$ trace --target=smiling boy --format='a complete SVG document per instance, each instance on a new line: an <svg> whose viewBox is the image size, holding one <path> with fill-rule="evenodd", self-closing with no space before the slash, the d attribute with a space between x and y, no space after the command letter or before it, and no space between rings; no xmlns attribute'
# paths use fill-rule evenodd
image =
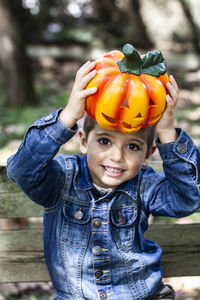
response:
<svg viewBox="0 0 200 300"><path fill-rule="evenodd" d="M44 206L44 251L47 265L56 295L56 299L76 300L85 299L89 300L104 299L112 300L175 299L173 288L162 283L162 270L160 262L162 251L157 244L144 238L144 233L148 227L148 218L150 214L162 216L181 217L191 214L200 206L200 195L198 185L200 178L200 153L188 135L183 130L174 128L175 110L178 98L178 88L174 78L170 75L170 81L167 85L166 108L162 117L155 126L158 136L156 143L158 149L163 160L164 173L156 173L148 165L148 161L155 149L154 143L154 128L145 128L133 133L125 133L103 129L94 121L86 117L83 129L79 130L81 152L85 156L71 155L55 156L61 145L68 141L77 131L76 122L84 115L86 97L96 92L97 88L85 89L90 80L95 77L94 62L87 62L79 70L67 105L63 110L59 110L35 122L28 130L22 144L17 153L8 160L8 176L17 183L30 198L37 203Z"/></svg>

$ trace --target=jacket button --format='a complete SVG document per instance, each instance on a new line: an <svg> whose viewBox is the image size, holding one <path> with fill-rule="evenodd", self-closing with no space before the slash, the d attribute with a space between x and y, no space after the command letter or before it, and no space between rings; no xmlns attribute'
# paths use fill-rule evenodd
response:
<svg viewBox="0 0 200 300"><path fill-rule="evenodd" d="M94 218L93 221L93 226L97 228L101 227L102 223L102 220L99 218Z"/></svg>
<svg viewBox="0 0 200 300"><path fill-rule="evenodd" d="M83 217L83 212L80 210L79 210L75 212L74 215L75 219L77 220L81 220Z"/></svg>
<svg viewBox="0 0 200 300"><path fill-rule="evenodd" d="M93 254L98 256L101 255L102 251L102 248L99 246L94 246L92 250Z"/></svg>
<svg viewBox="0 0 200 300"><path fill-rule="evenodd" d="M127 222L126 217L122 215L120 215L119 218L119 222L121 225L125 225Z"/></svg>
<svg viewBox="0 0 200 300"><path fill-rule="evenodd" d="M52 113L48 115L43 118L44 121L46 122L50 121L53 117L53 114Z"/></svg>
<svg viewBox="0 0 200 300"><path fill-rule="evenodd" d="M99 269L100 270L96 270L94 273L94 274L96 278L100 278L103 274L103 271Z"/></svg>
<svg viewBox="0 0 200 300"><path fill-rule="evenodd" d="M121 212L122 211L118 211L118 218L119 222L121 225L125 225L127 223L127 219L126 218Z"/></svg>
<svg viewBox="0 0 200 300"><path fill-rule="evenodd" d="M99 294L100 299L102 300L107 299L107 293L104 291L100 291Z"/></svg>
<svg viewBox="0 0 200 300"><path fill-rule="evenodd" d="M187 152L187 143L183 144L179 144L177 148L179 153L183 154Z"/></svg>

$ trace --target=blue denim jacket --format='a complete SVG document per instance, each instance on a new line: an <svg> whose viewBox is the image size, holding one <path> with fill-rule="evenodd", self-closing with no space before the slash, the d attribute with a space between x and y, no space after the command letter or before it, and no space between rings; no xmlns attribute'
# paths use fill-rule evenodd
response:
<svg viewBox="0 0 200 300"><path fill-rule="evenodd" d="M182 217L191 214L200 206L200 194L199 190L200 174L200 153L188 135L183 130L178 130L179 136L176 142L167 144L156 143L164 163L165 174L155 172L149 167L142 169L138 176L129 181L124 183L106 195L101 195L96 193L92 184L87 166L87 156L81 157L74 155L55 156L62 144L66 142L75 134L77 127L67 129L58 117L59 110L40 120L36 121L28 130L22 143L17 153L8 159L8 176L17 183L28 196L35 202L44 206L44 249L46 261L57 299L77 300L84 299L92 300L99 299L119 300L123 299L138 300L146 299L158 290L162 281L162 272L160 261L162 252L160 247L155 243L144 238L144 233L147 229L149 214L160 216Z"/></svg>

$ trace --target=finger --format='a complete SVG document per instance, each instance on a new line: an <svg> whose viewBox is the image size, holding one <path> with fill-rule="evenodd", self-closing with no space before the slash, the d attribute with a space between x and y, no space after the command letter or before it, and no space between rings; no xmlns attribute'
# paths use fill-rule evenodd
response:
<svg viewBox="0 0 200 300"><path fill-rule="evenodd" d="M178 85L176 81L173 76L174 75L171 75L169 76L170 82L177 92L178 94L179 87L178 89Z"/></svg>
<svg viewBox="0 0 200 300"><path fill-rule="evenodd" d="M80 92L81 94L81 98L85 98L91 95L96 93L97 92L97 88L95 87L87 89L86 89Z"/></svg>
<svg viewBox="0 0 200 300"><path fill-rule="evenodd" d="M82 78L87 74L95 67L95 63L94 61L92 62L89 61L87 62L78 70L77 74L76 79L80 80Z"/></svg>
<svg viewBox="0 0 200 300"><path fill-rule="evenodd" d="M84 76L80 82L80 88L83 89L84 89L91 80L97 75L97 71L95 70L92 71L88 73L88 74Z"/></svg>
<svg viewBox="0 0 200 300"><path fill-rule="evenodd" d="M174 101L176 102L178 98L178 94L176 89L174 87L169 81L167 84L168 85L166 85L170 96L173 100Z"/></svg>
<svg viewBox="0 0 200 300"><path fill-rule="evenodd" d="M176 102L175 104L173 100L168 94L166 97L166 105L167 103L166 108L167 112L168 110L169 115L175 114L174 113L176 106Z"/></svg>

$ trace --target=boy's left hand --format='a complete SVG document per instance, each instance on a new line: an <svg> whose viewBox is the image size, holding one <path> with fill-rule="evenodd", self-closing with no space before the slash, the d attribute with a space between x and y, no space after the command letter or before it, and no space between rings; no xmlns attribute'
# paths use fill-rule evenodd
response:
<svg viewBox="0 0 200 300"><path fill-rule="evenodd" d="M161 118L156 125L156 130L159 136L160 142L163 143L167 143L175 141L177 138L177 133L175 129L174 123L175 119L175 112L178 100L178 86L173 76L171 74L169 77L170 81L166 85L167 91L168 89L168 93L166 96L166 107L163 114Z"/></svg>

